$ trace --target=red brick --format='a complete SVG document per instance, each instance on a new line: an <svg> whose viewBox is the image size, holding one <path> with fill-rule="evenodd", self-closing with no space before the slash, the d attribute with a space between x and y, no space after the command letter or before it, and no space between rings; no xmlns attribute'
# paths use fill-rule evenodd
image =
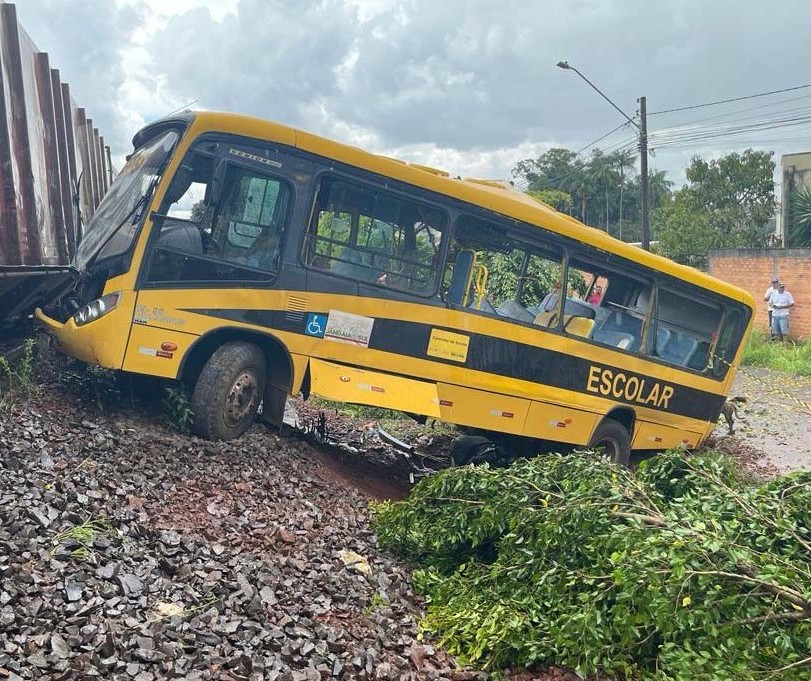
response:
<svg viewBox="0 0 811 681"><path fill-rule="evenodd" d="M709 271L713 276L746 290L755 298L757 305L755 316L755 328L767 331L768 319L766 305L763 300L763 294L769 286L772 276L776 275L786 283L787 288L793 295L795 304L790 313L790 335L797 339L807 339L811 334L811 301L805 297L805 281L811 281L811 249L729 249L710 252Z"/></svg>

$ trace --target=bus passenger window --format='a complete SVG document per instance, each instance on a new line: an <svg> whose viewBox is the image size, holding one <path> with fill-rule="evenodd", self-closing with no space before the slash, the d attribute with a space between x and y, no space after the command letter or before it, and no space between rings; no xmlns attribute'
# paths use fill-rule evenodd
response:
<svg viewBox="0 0 811 681"><path fill-rule="evenodd" d="M651 285L616 270L609 270L603 265L590 265L578 259L571 259L569 273L570 300L574 299L580 311L576 316L588 318L593 314L593 324L587 325L581 321L569 331L569 325L564 326L572 335L588 335L583 331L590 329L588 337L593 341L622 350L636 353L642 349L650 315Z"/></svg>
<svg viewBox="0 0 811 681"><path fill-rule="evenodd" d="M655 321L656 331L656 346L651 351L662 360L674 365L704 372L710 363L710 354L717 338L722 316L722 310L720 305L704 298L698 293L683 291L676 291L663 287L659 289Z"/></svg>
<svg viewBox="0 0 811 681"><path fill-rule="evenodd" d="M452 305L460 305L509 321L548 327L548 319L543 319L542 305L550 301L555 287L560 281L562 255L546 249L540 244L532 245L513 235L508 227L477 216L464 215L459 218L451 245L445 277L445 300Z"/></svg>
<svg viewBox="0 0 811 681"><path fill-rule="evenodd" d="M733 361L748 320L743 308L730 307L725 311L717 343L714 349L711 348L711 354L709 365L713 376L719 379L725 377L727 372Z"/></svg>
<svg viewBox="0 0 811 681"><path fill-rule="evenodd" d="M318 191L313 221L305 238L303 258L307 267L361 283L376 285L424 296L434 295L437 285L436 266L447 221L445 214L428 204L387 191L327 176L322 181Z"/></svg>

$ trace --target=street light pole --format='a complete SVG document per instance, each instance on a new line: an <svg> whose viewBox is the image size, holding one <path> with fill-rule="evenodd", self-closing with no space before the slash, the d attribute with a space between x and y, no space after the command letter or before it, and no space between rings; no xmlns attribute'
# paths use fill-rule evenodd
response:
<svg viewBox="0 0 811 681"><path fill-rule="evenodd" d="M641 244L643 249L650 250L650 233L648 191L648 175L647 156L648 152L647 137L646 106L646 97L640 97L640 124L633 120L606 95L584 75L576 68L565 61L559 61L556 66L565 70L572 70L602 97L630 123L639 131L639 138L641 187L641 219L642 225Z"/></svg>

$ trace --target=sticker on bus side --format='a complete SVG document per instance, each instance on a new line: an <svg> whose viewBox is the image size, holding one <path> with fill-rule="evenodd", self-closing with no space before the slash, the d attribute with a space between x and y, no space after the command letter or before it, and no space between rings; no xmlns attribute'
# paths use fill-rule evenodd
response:
<svg viewBox="0 0 811 681"><path fill-rule="evenodd" d="M327 316L322 314L309 313L306 320L305 327L305 335L323 338L324 336L327 323Z"/></svg>
<svg viewBox="0 0 811 681"><path fill-rule="evenodd" d="M368 348L374 322L373 318L353 314L336 310L330 310L327 320L323 338Z"/></svg>
<svg viewBox="0 0 811 681"><path fill-rule="evenodd" d="M427 355L464 363L467 359L470 337L468 336L433 328L431 334L427 351Z"/></svg>

